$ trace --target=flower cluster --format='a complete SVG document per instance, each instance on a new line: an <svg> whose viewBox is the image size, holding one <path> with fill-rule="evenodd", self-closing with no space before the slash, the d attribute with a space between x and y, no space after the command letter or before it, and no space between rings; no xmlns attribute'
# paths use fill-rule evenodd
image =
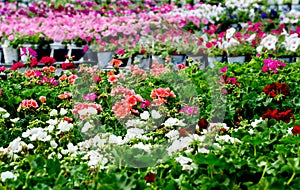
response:
<svg viewBox="0 0 300 190"><path fill-rule="evenodd" d="M81 102L77 103L72 111L73 115L78 114L81 119L85 119L88 115L94 115L98 113L98 111L103 111L102 107L100 106L102 105L91 103L79 103Z"/></svg>
<svg viewBox="0 0 300 190"><path fill-rule="evenodd" d="M292 110L282 111L284 112L279 112L277 109L273 110L268 109L267 111L262 117L263 120L268 119L273 119L279 122L281 120L286 123L289 123L291 118L295 119L294 118L294 116Z"/></svg>
<svg viewBox="0 0 300 190"><path fill-rule="evenodd" d="M169 89L171 88L156 88L158 89L153 89L150 96L154 101L154 104L157 106L161 105L167 102L166 98L170 97L175 98L176 96L174 92Z"/></svg>
<svg viewBox="0 0 300 190"><path fill-rule="evenodd" d="M286 66L287 65L279 60L274 60L270 58L266 59L264 61L264 66L262 68L262 72L264 72L273 71L276 75L278 72L278 68L281 68Z"/></svg>
<svg viewBox="0 0 300 190"><path fill-rule="evenodd" d="M150 73L156 77L158 77L162 74L166 72L167 72L167 68L164 67L164 65L157 62L153 62L151 68Z"/></svg>
<svg viewBox="0 0 300 190"><path fill-rule="evenodd" d="M292 130L292 133L295 135L299 135L300 133L300 126L294 126Z"/></svg>
<svg viewBox="0 0 300 190"><path fill-rule="evenodd" d="M198 114L199 107L198 109L198 107L186 106L178 111L180 112L178 113L184 113L189 115Z"/></svg>
<svg viewBox="0 0 300 190"><path fill-rule="evenodd" d="M64 92L64 93L59 95L58 98L63 99L68 99L72 98L72 93L68 92Z"/></svg>
<svg viewBox="0 0 300 190"><path fill-rule="evenodd" d="M22 100L22 101L19 106L18 111L22 110L20 109L24 109L37 108L38 106L38 104L35 100L31 99L29 100Z"/></svg>
<svg viewBox="0 0 300 190"><path fill-rule="evenodd" d="M282 94L286 96L288 96L290 94L290 90L288 86L287 87L286 83L281 84L277 82L273 82L275 83L270 84L266 86L265 86L263 90L265 94L269 96L274 97L277 95Z"/></svg>
<svg viewBox="0 0 300 190"><path fill-rule="evenodd" d="M52 57L46 56L42 58L42 59L38 62L46 65L51 65L55 63L57 61Z"/></svg>
<svg viewBox="0 0 300 190"><path fill-rule="evenodd" d="M120 118L124 118L128 115L132 113L138 114L140 112L134 108L138 103L143 103L144 101L141 95L137 94L132 90L127 89L123 87L117 87L112 90L111 95L114 96L118 94L122 94L123 98L121 101L117 101L113 107L112 108L113 113L114 111L114 115Z"/></svg>

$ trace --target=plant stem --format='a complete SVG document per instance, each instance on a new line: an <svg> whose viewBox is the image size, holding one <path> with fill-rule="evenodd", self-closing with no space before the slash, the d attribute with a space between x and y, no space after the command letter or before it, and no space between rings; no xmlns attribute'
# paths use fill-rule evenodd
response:
<svg viewBox="0 0 300 190"><path fill-rule="evenodd" d="M288 186L292 181L296 174L294 169L293 168L293 173L291 177L287 183Z"/></svg>
<svg viewBox="0 0 300 190"><path fill-rule="evenodd" d="M254 156L256 156L256 146L254 144Z"/></svg>

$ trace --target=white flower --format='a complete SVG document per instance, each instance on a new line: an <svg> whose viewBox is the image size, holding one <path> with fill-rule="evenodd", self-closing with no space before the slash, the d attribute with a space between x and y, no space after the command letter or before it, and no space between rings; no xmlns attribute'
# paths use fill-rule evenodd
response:
<svg viewBox="0 0 300 190"><path fill-rule="evenodd" d="M100 169L104 169L105 168L105 164L108 163L108 159L106 158L98 152L94 150L92 150L88 152L83 158L83 159L88 160L89 160L88 165L89 167L94 168L95 168L99 165L100 165Z"/></svg>
<svg viewBox="0 0 300 190"><path fill-rule="evenodd" d="M151 113L152 118L157 119L161 118L161 116L159 112L155 110L152 110Z"/></svg>
<svg viewBox="0 0 300 190"><path fill-rule="evenodd" d="M10 120L11 122L16 123L18 121L19 121L20 118L18 116L17 118L11 119Z"/></svg>
<svg viewBox="0 0 300 190"><path fill-rule="evenodd" d="M12 172L8 171L4 172L2 172L1 175L2 182L5 182L6 179L12 179L16 180L17 178Z"/></svg>
<svg viewBox="0 0 300 190"><path fill-rule="evenodd" d="M45 141L49 141L51 140L51 136L49 135L44 131L46 129L40 128L31 128L33 129L28 129L27 131L22 133L22 137L25 138L30 137L28 138L32 141L36 141L37 140L45 142Z"/></svg>
<svg viewBox="0 0 300 190"><path fill-rule="evenodd" d="M45 122L48 123L50 125L56 125L58 122L57 118L53 119L50 119Z"/></svg>
<svg viewBox="0 0 300 190"><path fill-rule="evenodd" d="M235 28L231 27L231 28L226 30L226 39L227 39L231 38L234 34L236 30Z"/></svg>
<svg viewBox="0 0 300 190"><path fill-rule="evenodd" d="M145 145L141 142L137 143L139 144L135 144L134 143L133 148L135 148L141 149L147 152L150 152L151 144L147 144Z"/></svg>
<svg viewBox="0 0 300 190"><path fill-rule="evenodd" d="M50 116L57 116L58 115L58 111L56 109L53 109L52 111L51 109Z"/></svg>
<svg viewBox="0 0 300 190"><path fill-rule="evenodd" d="M81 131L83 133L84 133L93 128L95 127L93 126L88 122L86 122L83 127Z"/></svg>
<svg viewBox="0 0 300 190"><path fill-rule="evenodd" d="M221 135L223 136L218 136L216 137L216 141L220 142L218 141L224 141L228 143L229 142L233 144L233 143L238 142L236 143L241 143L241 141L239 139L231 137L228 135Z"/></svg>
<svg viewBox="0 0 300 190"><path fill-rule="evenodd" d="M287 133L289 134L293 134L292 129L293 131L293 127L289 127L291 128L288 128Z"/></svg>
<svg viewBox="0 0 300 190"><path fill-rule="evenodd" d="M260 44L264 47L268 49L269 50L275 50L276 48L276 44L278 40L279 39L275 36L270 34L268 35L264 38L262 40Z"/></svg>
<svg viewBox="0 0 300 190"><path fill-rule="evenodd" d="M51 147L56 148L57 148L58 144L53 140L51 141L50 142Z"/></svg>
<svg viewBox="0 0 300 190"><path fill-rule="evenodd" d="M173 141L174 140L179 138L179 131L177 130L172 130L170 131L166 134L164 135Z"/></svg>
<svg viewBox="0 0 300 190"><path fill-rule="evenodd" d="M180 163L181 165L184 164L191 163L192 161L192 159L187 157L181 156L180 154L180 156L176 158L176 161Z"/></svg>
<svg viewBox="0 0 300 190"><path fill-rule="evenodd" d="M205 154L209 153L209 150L205 148L198 148L198 152L201 153L205 153Z"/></svg>
<svg viewBox="0 0 300 190"><path fill-rule="evenodd" d="M256 50L258 53L262 52L263 46L260 45L256 47Z"/></svg>
<svg viewBox="0 0 300 190"><path fill-rule="evenodd" d="M182 170L193 170L193 169L192 165L191 167L192 161L193 160L187 157L181 156L181 155L175 159L177 160L175 161L179 162L182 167Z"/></svg>
<svg viewBox="0 0 300 190"><path fill-rule="evenodd" d="M255 128L257 125L258 124L262 122L264 120L261 118L257 119L256 118L254 122L251 122L251 126Z"/></svg>
<svg viewBox="0 0 300 190"><path fill-rule="evenodd" d="M251 128L248 132L251 136L254 132L253 128L252 130Z"/></svg>
<svg viewBox="0 0 300 190"><path fill-rule="evenodd" d="M117 136L113 134L112 133L109 137L108 143L109 142L111 144L115 144L120 145L124 144L124 143L121 136Z"/></svg>
<svg viewBox="0 0 300 190"><path fill-rule="evenodd" d="M134 120L129 120L124 124L128 127L136 127L145 123L145 121L142 121L138 119L132 119Z"/></svg>
<svg viewBox="0 0 300 190"><path fill-rule="evenodd" d="M58 132L66 132L73 128L73 124L71 123L66 122L68 121L61 121L58 125L57 129L61 130Z"/></svg>
<svg viewBox="0 0 300 190"><path fill-rule="evenodd" d="M240 44L239 41L235 40L237 39L231 38L229 41L228 46L229 48L235 46L239 45Z"/></svg>
<svg viewBox="0 0 300 190"><path fill-rule="evenodd" d="M169 118L163 123L166 127L171 126L176 126L174 125L179 126L185 126L185 123L182 123L184 122L176 118Z"/></svg>
<svg viewBox="0 0 300 190"><path fill-rule="evenodd" d="M140 114L141 119L146 120L148 120L150 116L149 112L148 111L144 111L144 112Z"/></svg>
<svg viewBox="0 0 300 190"><path fill-rule="evenodd" d="M60 115L64 115L68 113L68 111L66 109L62 108L60 110Z"/></svg>
<svg viewBox="0 0 300 190"><path fill-rule="evenodd" d="M9 117L10 115L8 112L4 114L3 113L2 118L4 118L4 119Z"/></svg>
<svg viewBox="0 0 300 190"><path fill-rule="evenodd" d="M256 35L257 34L253 34L248 38L245 40L250 43L253 42L251 41L255 39Z"/></svg>

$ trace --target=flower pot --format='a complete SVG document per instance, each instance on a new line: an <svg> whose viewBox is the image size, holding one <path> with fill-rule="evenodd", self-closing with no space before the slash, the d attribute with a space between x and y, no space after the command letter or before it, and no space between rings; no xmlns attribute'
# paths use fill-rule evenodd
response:
<svg viewBox="0 0 300 190"><path fill-rule="evenodd" d="M291 9L296 11L300 11L300 5L298 4L293 4L291 7Z"/></svg>
<svg viewBox="0 0 300 190"><path fill-rule="evenodd" d="M157 62L164 65L166 64L165 59L164 57L157 55L152 55L151 66L152 64L152 63Z"/></svg>
<svg viewBox="0 0 300 190"><path fill-rule="evenodd" d="M228 59L228 63L244 63L245 61L245 56L231 56L233 57L229 56L228 55L227 61Z"/></svg>
<svg viewBox="0 0 300 190"><path fill-rule="evenodd" d="M48 46L39 47L35 49L35 50L37 54L37 59L40 60L43 58L41 57L50 56L51 52L51 50L49 46L47 45Z"/></svg>
<svg viewBox="0 0 300 190"><path fill-rule="evenodd" d="M28 48L31 48L35 50L38 48L38 45L26 44L22 44L24 45L20 45L20 55L23 54L22 48L25 47L26 49L26 54L21 56L21 58L20 58L22 62L26 62L28 58L27 54L28 52Z"/></svg>
<svg viewBox="0 0 300 190"><path fill-rule="evenodd" d="M173 64L175 69L177 69L177 65L179 64L183 64L182 63L186 64L186 55L182 54L178 54L180 55L172 55L171 58L171 64Z"/></svg>
<svg viewBox="0 0 300 190"><path fill-rule="evenodd" d="M4 57L4 60L5 64L12 64L13 62L17 62L18 60L18 53L17 49L16 49L9 47L9 41L5 41L3 45L2 45Z"/></svg>
<svg viewBox="0 0 300 190"><path fill-rule="evenodd" d="M67 55L68 51L68 49L66 49L65 45L64 45L60 42L55 42L51 44L50 43L51 50L50 57L52 57L58 62L64 62L66 61L66 57L65 56Z"/></svg>
<svg viewBox="0 0 300 190"><path fill-rule="evenodd" d="M120 59L117 60L121 60L123 63L124 64L120 65L120 68L129 67L130 65L131 59L129 58L124 58Z"/></svg>
<svg viewBox="0 0 300 190"><path fill-rule="evenodd" d="M289 12L290 10L290 9L289 5L281 4L278 5L278 10L284 12Z"/></svg>
<svg viewBox="0 0 300 190"><path fill-rule="evenodd" d="M97 53L98 61L98 67L101 68L105 68L109 66L108 63L112 61L114 53L115 52L99 52Z"/></svg>
<svg viewBox="0 0 300 190"><path fill-rule="evenodd" d="M289 63L295 62L293 60L293 57L278 57L277 59L284 62Z"/></svg>
<svg viewBox="0 0 300 190"><path fill-rule="evenodd" d="M208 66L212 68L214 67L214 63L218 62L222 62L223 61L223 57L222 56L210 57L209 55L208 60Z"/></svg>
<svg viewBox="0 0 300 190"><path fill-rule="evenodd" d="M4 59L3 50L2 46L0 44L0 65L4 63Z"/></svg>
<svg viewBox="0 0 300 190"><path fill-rule="evenodd" d="M3 80L7 80L7 76L6 73L2 72L0 72L0 81Z"/></svg>
<svg viewBox="0 0 300 190"><path fill-rule="evenodd" d="M194 62L199 62L201 63L200 68L201 69L203 69L209 65L208 60L208 56L207 54L204 54L200 55L187 55L187 58L189 58L193 59L193 62L190 63L194 64L192 63Z"/></svg>
<svg viewBox="0 0 300 190"><path fill-rule="evenodd" d="M135 55L132 57L133 63L134 64L139 66L139 68L147 70L149 70L151 65L151 59L150 55L138 54L136 55Z"/></svg>
<svg viewBox="0 0 300 190"><path fill-rule="evenodd" d="M97 52L95 52L90 49L88 49L85 53L83 57L83 62L86 63L94 65L97 65L98 61L98 57Z"/></svg>
<svg viewBox="0 0 300 190"><path fill-rule="evenodd" d="M68 44L67 46L68 50L68 54L66 55L70 56L74 56L73 61L78 61L83 58L84 54L85 54L83 50L83 47L79 47L74 44Z"/></svg>

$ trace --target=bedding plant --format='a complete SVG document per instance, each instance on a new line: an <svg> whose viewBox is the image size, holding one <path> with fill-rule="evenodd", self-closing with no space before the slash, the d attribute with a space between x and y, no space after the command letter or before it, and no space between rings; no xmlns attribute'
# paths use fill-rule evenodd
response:
<svg viewBox="0 0 300 190"><path fill-rule="evenodd" d="M12 189L72 189L76 188L135 189L257 189L265 188L296 189L300 186L299 155L300 132L299 111L299 63L286 64L265 55L254 57L249 63L237 64L216 63L215 68L199 69L199 63L175 71L156 62L149 71L145 71L134 65L126 72L118 67L123 64L115 60L111 63L115 68L111 70L103 70L85 65L73 70L66 70L57 75L53 74L58 68L49 65L42 68L29 68L23 73L13 70L3 69L7 76L7 80L0 80L0 123L1 131L0 158L1 188Z"/></svg>

